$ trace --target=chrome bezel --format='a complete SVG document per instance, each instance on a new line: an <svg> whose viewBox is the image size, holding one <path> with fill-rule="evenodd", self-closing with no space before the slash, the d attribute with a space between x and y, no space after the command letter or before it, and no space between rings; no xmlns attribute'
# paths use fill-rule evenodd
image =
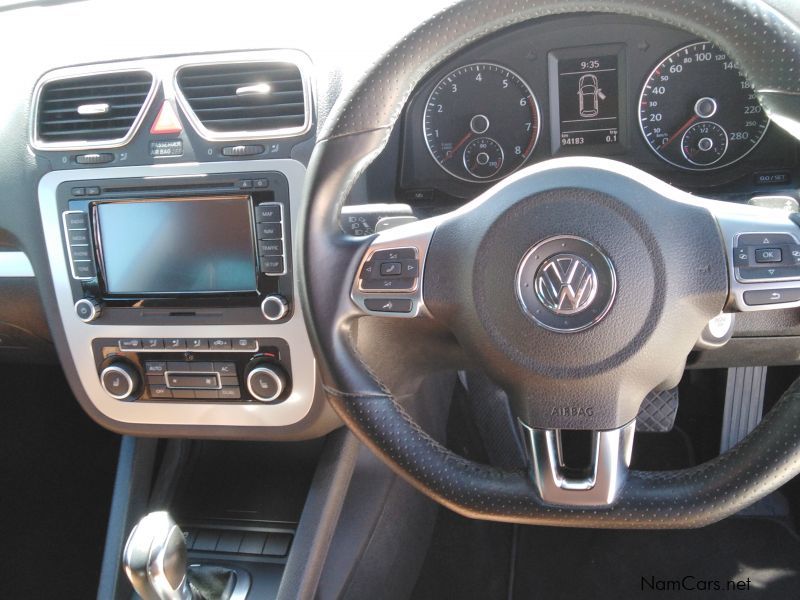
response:
<svg viewBox="0 0 800 600"><path fill-rule="evenodd" d="M118 68L104 68L100 65L61 68L48 72L38 80L34 89L29 126L29 143L35 150L50 151L73 151L106 148L116 148L129 144L138 131L155 98L159 85L159 81L153 69L142 66L129 66ZM86 141L49 142L40 139L38 135L38 112L43 88L48 84L58 81L83 78L92 76L140 71L148 73L151 78L151 86L143 104L126 135L122 137L104 140Z"/></svg>
<svg viewBox="0 0 800 600"><path fill-rule="evenodd" d="M195 131L205 140L214 142L227 141L270 139L302 136L310 131L312 123L312 107L313 103L310 79L311 63L308 57L299 50L286 50L273 50L249 53L242 53L241 58L237 58L235 53L220 55L203 56L201 60L188 60L180 62L173 71L172 81L175 97L182 111ZM194 112L179 86L178 77L182 70L189 67L208 66L216 66L228 64L265 64L282 62L294 64L298 68L301 77L304 102L304 122L302 126L259 130L244 130L229 132L214 132L205 127Z"/></svg>

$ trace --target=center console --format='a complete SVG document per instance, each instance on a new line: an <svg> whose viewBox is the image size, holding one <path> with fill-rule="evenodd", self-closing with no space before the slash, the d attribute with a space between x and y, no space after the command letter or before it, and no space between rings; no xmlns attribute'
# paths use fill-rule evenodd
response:
<svg viewBox="0 0 800 600"><path fill-rule="evenodd" d="M120 167L54 171L44 176L39 184L39 201L57 302L68 349L92 413L115 429L142 431L141 426L176 427L193 436L225 427L285 427L301 422L311 410L316 390L316 370L302 314L297 308L292 245L305 167L292 159Z"/></svg>

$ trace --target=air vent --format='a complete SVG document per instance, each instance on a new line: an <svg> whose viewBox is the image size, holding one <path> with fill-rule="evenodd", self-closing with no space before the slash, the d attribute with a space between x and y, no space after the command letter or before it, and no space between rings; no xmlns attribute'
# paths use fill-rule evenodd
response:
<svg viewBox="0 0 800 600"><path fill-rule="evenodd" d="M266 138L301 134L307 131L310 123L305 81L302 72L296 64L288 62L239 62L196 65L186 66L179 70L176 79L182 102L195 126L202 135L210 140L223 139Z"/></svg>
<svg viewBox="0 0 800 600"><path fill-rule="evenodd" d="M39 91L36 109L36 147L67 148L81 148L120 145L128 141L145 110L153 90L153 76L145 71L122 71L56 79L42 83Z"/></svg>

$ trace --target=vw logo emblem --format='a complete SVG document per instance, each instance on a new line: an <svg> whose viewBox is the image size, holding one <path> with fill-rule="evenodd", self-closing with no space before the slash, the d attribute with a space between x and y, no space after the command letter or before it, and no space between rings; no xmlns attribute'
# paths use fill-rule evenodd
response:
<svg viewBox="0 0 800 600"><path fill-rule="evenodd" d="M597 275L591 263L574 254L562 253L546 259L541 265L535 278L535 291L542 304L554 313L560 315L569 315L576 314L586 309L594 300L597 290Z"/></svg>
<svg viewBox="0 0 800 600"><path fill-rule="evenodd" d="M556 236L540 242L528 250L521 260L517 270L515 284L517 299L526 316L546 329L561 333L571 333L585 330L599 322L610 311L616 292L616 276L613 265L602 250L587 240L573 236Z"/></svg>

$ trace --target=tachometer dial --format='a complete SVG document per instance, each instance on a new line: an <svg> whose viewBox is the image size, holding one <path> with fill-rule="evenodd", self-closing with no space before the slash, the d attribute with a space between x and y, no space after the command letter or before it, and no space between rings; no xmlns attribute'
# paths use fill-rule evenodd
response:
<svg viewBox="0 0 800 600"><path fill-rule="evenodd" d="M727 54L709 42L698 42L681 48L668 56L655 67L645 83L640 96L639 118L642 132L647 142L660 158L674 165L690 170L704 170L727 166L748 154L761 141L769 122L752 87Z"/></svg>
<svg viewBox="0 0 800 600"><path fill-rule="evenodd" d="M538 138L540 118L538 104L532 90L518 75L503 67L488 63L476 63L463 66L446 75L436 86L429 97L423 119L424 134L429 151L436 162L451 175L467 181L489 181L501 178L522 166L531 154Z"/></svg>

